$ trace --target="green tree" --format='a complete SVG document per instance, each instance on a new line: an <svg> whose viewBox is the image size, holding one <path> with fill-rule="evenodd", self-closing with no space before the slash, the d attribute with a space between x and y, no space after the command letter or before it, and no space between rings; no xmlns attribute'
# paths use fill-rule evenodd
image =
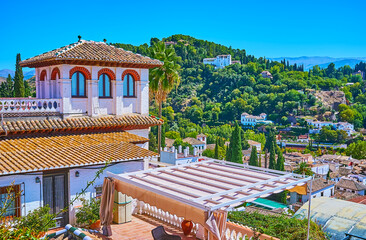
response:
<svg viewBox="0 0 366 240"><path fill-rule="evenodd" d="M285 163L282 150L279 150L278 152L278 156L276 166L276 170L283 171L285 170L284 165L284 161Z"/></svg>
<svg viewBox="0 0 366 240"><path fill-rule="evenodd" d="M165 46L164 42L156 42L151 49L151 57L155 59L159 60L163 62L162 66L151 69L149 73L150 75L150 84L149 82L150 89L155 98L155 100L159 107L159 118L163 117L162 116L162 104L166 99L167 96L175 86L178 86L180 81L179 71L180 67L177 62L180 60L172 46L168 47ZM161 124L158 127L158 154L161 150L162 134Z"/></svg>
<svg viewBox="0 0 366 240"><path fill-rule="evenodd" d="M216 142L214 150L214 157L215 159L219 159L219 137L217 137L216 140Z"/></svg>
<svg viewBox="0 0 366 240"><path fill-rule="evenodd" d="M249 161L249 165L254 166L258 166L258 162L257 149L254 145L252 148L252 149Z"/></svg>
<svg viewBox="0 0 366 240"><path fill-rule="evenodd" d="M21 60L21 57L19 53L18 53L16 57L16 69L14 79L14 93L15 97L24 97L25 95L24 79L23 74L22 68L19 64Z"/></svg>
<svg viewBox="0 0 366 240"><path fill-rule="evenodd" d="M276 167L276 151L275 153L276 145L275 147L274 142L272 142L272 146L270 150L269 163L269 168L271 169L275 169Z"/></svg>
<svg viewBox="0 0 366 240"><path fill-rule="evenodd" d="M231 137L228 151L232 152L231 153L228 158L227 161L229 161L237 163L242 163L242 157L243 157L242 153L241 134L241 129L238 124L237 122L236 122L234 130Z"/></svg>
<svg viewBox="0 0 366 240"><path fill-rule="evenodd" d="M313 171L312 173L311 167L305 162L301 162L298 166L293 172L299 174L304 175L311 176L315 173Z"/></svg>

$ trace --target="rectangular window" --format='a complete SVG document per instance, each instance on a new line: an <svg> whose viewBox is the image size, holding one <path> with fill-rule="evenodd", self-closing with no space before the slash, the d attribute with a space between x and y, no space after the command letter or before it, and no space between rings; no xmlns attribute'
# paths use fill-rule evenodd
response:
<svg viewBox="0 0 366 240"><path fill-rule="evenodd" d="M0 187L0 206L2 209L5 205L6 207L6 211L4 215L6 217L12 218L15 217L20 217L21 215L21 190L20 185L13 185L15 186Z"/></svg>
<svg viewBox="0 0 366 240"><path fill-rule="evenodd" d="M95 187L96 193L96 198L100 198L102 195L102 185L97 186Z"/></svg>

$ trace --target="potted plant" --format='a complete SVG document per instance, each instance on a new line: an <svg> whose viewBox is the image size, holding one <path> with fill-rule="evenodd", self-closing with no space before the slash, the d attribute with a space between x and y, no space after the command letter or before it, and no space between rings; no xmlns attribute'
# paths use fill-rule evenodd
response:
<svg viewBox="0 0 366 240"><path fill-rule="evenodd" d="M100 200L98 199L93 198L89 201L85 199L81 198L82 203L82 207L79 208L76 213L76 218L77 218L76 222L78 226L83 227L88 227L95 230L99 230L101 225L100 220L99 210L100 208Z"/></svg>

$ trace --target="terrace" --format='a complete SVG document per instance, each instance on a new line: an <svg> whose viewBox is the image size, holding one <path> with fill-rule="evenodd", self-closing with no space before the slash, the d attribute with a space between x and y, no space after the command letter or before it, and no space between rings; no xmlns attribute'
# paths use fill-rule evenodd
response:
<svg viewBox="0 0 366 240"><path fill-rule="evenodd" d="M248 166L216 160L209 160L204 162L153 169L118 175L109 173L105 181L111 181L117 191L138 200L131 222L119 225L111 225L112 233L111 239L152 239L151 230L158 226L162 225L169 234L179 235L183 239L246 239L250 239L254 236L255 232L249 228L226 220L227 211L232 211L245 202L252 202L261 197L266 197L273 193L277 193L286 189L292 191L302 191L311 177L305 178L300 175ZM190 219L193 224L191 235L184 236L181 231L181 224L184 219ZM259 239L276 239L263 234Z"/></svg>

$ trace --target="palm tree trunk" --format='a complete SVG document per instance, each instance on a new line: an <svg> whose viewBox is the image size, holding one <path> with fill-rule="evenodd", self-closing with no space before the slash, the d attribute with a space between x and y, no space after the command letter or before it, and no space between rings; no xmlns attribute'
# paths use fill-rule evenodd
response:
<svg viewBox="0 0 366 240"><path fill-rule="evenodd" d="M159 153L158 161L160 161L161 145L161 139L162 133L161 135L162 125L158 125L158 155ZM160 102L159 105L159 116L157 117L162 118L162 102Z"/></svg>

